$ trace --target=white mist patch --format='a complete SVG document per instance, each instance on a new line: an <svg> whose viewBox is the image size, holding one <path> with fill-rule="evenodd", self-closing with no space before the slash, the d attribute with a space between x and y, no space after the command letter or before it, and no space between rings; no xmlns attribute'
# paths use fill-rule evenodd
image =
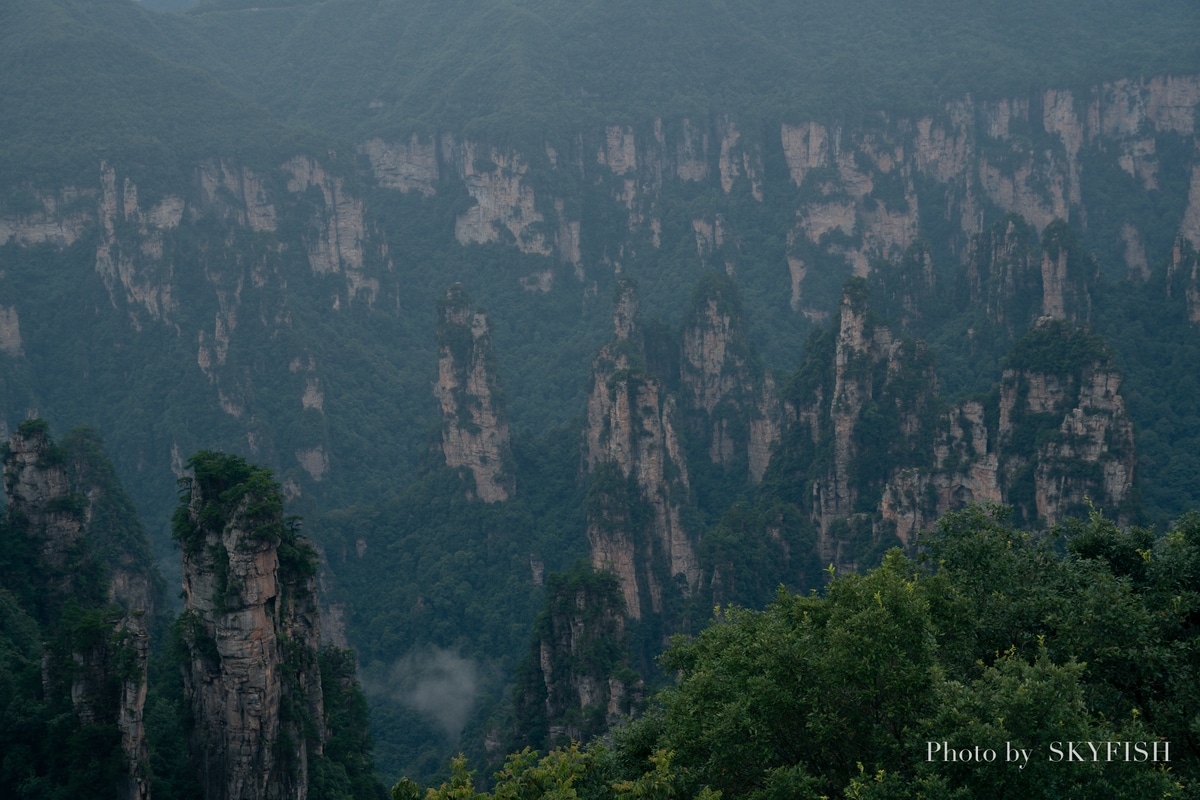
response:
<svg viewBox="0 0 1200 800"><path fill-rule="evenodd" d="M434 647L427 650L411 653L395 662L382 680L364 681L364 690L368 695L383 696L417 711L431 720L451 739L458 739L474 707L481 683L479 670L474 661L462 657L451 651Z"/></svg>

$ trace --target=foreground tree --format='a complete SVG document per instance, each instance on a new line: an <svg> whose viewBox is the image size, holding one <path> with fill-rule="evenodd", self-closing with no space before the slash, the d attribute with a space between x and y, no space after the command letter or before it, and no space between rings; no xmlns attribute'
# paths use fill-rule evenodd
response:
<svg viewBox="0 0 1200 800"><path fill-rule="evenodd" d="M764 611L718 608L713 625L693 639L677 639L661 663L677 676L676 685L660 693L650 711L603 742L557 750L542 758L528 750L510 757L489 794L476 791L464 760L455 761L452 781L425 792L427 798L529 798L742 797L760 800L779 798L1137 798L1197 796L1200 766L1197 632L1200 620L1200 515L1185 516L1163 537L1138 529L1122 530L1096 514L1038 537L1012 528L1005 508L974 508L945 516L915 559L893 550L877 570L834 578L823 595L796 596L782 591ZM417 784L403 781L392 790L395 800L422 796Z"/></svg>

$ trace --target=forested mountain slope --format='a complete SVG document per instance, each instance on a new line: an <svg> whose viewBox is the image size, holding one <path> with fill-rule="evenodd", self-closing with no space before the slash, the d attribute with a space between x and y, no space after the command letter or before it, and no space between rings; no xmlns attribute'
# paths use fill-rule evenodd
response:
<svg viewBox="0 0 1200 800"><path fill-rule="evenodd" d="M666 634L703 627L714 601L762 605L781 582L796 590L821 584L823 567L864 568L946 512L975 499L1012 503L1023 524L1040 527L1096 505L1123 521L1164 523L1194 504L1199 452L1200 195L1198 10L1193 3L912 3L635 3L203 2L183 14L153 14L125 0L15 0L0 16L0 420L8 433L29 415L99 428L146 521L163 572L179 575L168 522L187 454L219 447L269 464L326 555L332 635L355 646L363 660L385 771L432 775L459 740L478 751L508 734L503 692L527 647L547 576L583 559L618 576L633 664L649 679ZM443 718L429 714L422 675L461 677L462 708Z"/></svg>

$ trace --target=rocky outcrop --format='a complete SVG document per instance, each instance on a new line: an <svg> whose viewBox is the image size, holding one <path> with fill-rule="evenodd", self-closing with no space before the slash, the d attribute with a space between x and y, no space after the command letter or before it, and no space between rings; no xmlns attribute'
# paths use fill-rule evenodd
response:
<svg viewBox="0 0 1200 800"><path fill-rule="evenodd" d="M1089 501L1119 515L1131 489L1135 463L1133 429L1120 394L1121 377L1112 364L1111 354L1099 339L1058 319L1042 318L1014 349L1000 384L998 434L1002 473L1007 479L1005 500L1023 509L1026 517L1054 525L1069 513L1084 508Z"/></svg>
<svg viewBox="0 0 1200 800"><path fill-rule="evenodd" d="M633 618L662 611L663 591L674 591L678 580L689 590L696 585L700 575L692 534L684 528L681 512L689 490L687 467L677 432L679 414L676 401L666 391L659 378L647 370L645 346L637 320L637 296L632 282L620 281L614 307L615 338L594 359L583 439L583 466L594 477L588 503L588 537L593 567L614 572L619 579L628 614Z"/></svg>
<svg viewBox="0 0 1200 800"><path fill-rule="evenodd" d="M1024 525L1051 526L1092 503L1119 517L1126 512L1135 463L1133 431L1120 390L1121 380L1102 341L1067 319L1040 317L1012 349L1001 381L988 401L972 400L949 406L939 399L933 364L920 346L897 338L866 312L865 284L849 282L835 328L814 344L809 360L792 379L787 404L789 424L776 479L790 473L812 499L808 511L818 531L818 556L843 568L855 568L859 555L893 536L906 545L947 511L977 502L1012 503ZM1013 274L1006 260L1013 228L998 230L1000 246L992 248L993 279ZM991 297L1004 301L1006 281L989 280ZM1085 297L1067 294L1066 308L1086 308ZM1014 308L1000 301L994 309Z"/></svg>
<svg viewBox="0 0 1200 800"><path fill-rule="evenodd" d="M1042 239L1042 316L1079 322L1090 321L1092 304L1091 289L1099 279L1099 268L1094 259L1085 252L1071 228L1063 220L1056 220L1045 228Z"/></svg>
<svg viewBox="0 0 1200 800"><path fill-rule="evenodd" d="M26 535L36 547L37 557L51 602L61 602L73 593L78 576L69 568L83 556L84 519L82 503L69 484L63 454L51 442L47 425L39 419L20 425L8 443L8 452L4 462L4 482L10 516L20 520Z"/></svg>
<svg viewBox="0 0 1200 800"><path fill-rule="evenodd" d="M1000 503L1004 500L998 454L990 446L983 404L974 400L950 409L943 420L934 449L934 460L931 468L900 468L893 471L884 487L879 507L879 517L903 544L911 545L919 532L930 529L939 517L947 511L962 508L972 503Z"/></svg>
<svg viewBox="0 0 1200 800"><path fill-rule="evenodd" d="M754 140L734 118L655 120L644 127L621 124L579 133L576 147L594 156L569 158L548 146L549 169L572 181L581 175L607 186L613 200L628 212L629 237L610 248L604 260L617 272L644 246L662 247L662 208L657 206L665 182L710 183L725 196L745 191L756 200L763 200L762 154L769 145L782 149L788 176L799 191L785 265L792 282L792 308L812 314L834 308L834 297L821 296L819 305L805 301L807 266L817 259L845 265L844 275L868 276L872 269L894 266L930 224L943 231L950 250L965 254L971 240L996 218L1009 213L1029 224L1037 237L1058 218L1087 226L1084 187L1106 170L1124 172L1145 192L1157 191L1166 139L1195 136L1200 76L1178 76L1106 83L1083 93L1050 88L1021 97L978 100L968 97L950 101L935 115L912 119L884 117L851 127L817 120L780 124L776 144ZM483 142L458 141L446 136L388 143L373 139L362 147L380 184L431 194L435 181L457 174L477 204L459 217L455 230L461 242L507 242L528 253L554 253L578 267L577 243L598 220L560 217L556 231L548 211L569 198L535 195L530 165L544 169L542 154L499 150ZM1164 252L1170 242L1145 241L1145 225L1126 219L1090 235L1104 237L1103 246L1127 254L1128 268L1142 270L1143 251ZM1200 167L1188 162L1193 184L1178 234L1200 243ZM717 239L713 212L698 221L710 230L695 231L701 251ZM1059 277L1053 257L1044 267L1051 290ZM724 238L735 242L746 232L727 225ZM1053 292L1045 314L1058 311Z"/></svg>
<svg viewBox="0 0 1200 800"><path fill-rule="evenodd" d="M176 536L183 550L184 611L180 623L188 658L183 665L185 693L194 723L189 742L205 797L211 800L305 799L308 792L308 762L322 753L325 720L317 654L320 638L315 577L316 553L282 517L282 499L269 473L234 457L202 452L188 462L193 471L187 502L175 515Z"/></svg>
<svg viewBox="0 0 1200 800"><path fill-rule="evenodd" d="M153 617L159 588L149 558L149 546L127 496L120 489L94 432L76 430L59 445L51 441L45 421L31 420L21 424L8 443L4 466L4 486L8 502L9 529L22 536L34 559L39 621L47 628L42 660L42 689L45 694L67 693L80 723L119 730L121 756L125 766L117 791L122 800L148 800L150 787L149 758L143 724L149 645L148 621ZM74 609L69 624L60 616L67 603Z"/></svg>
<svg viewBox="0 0 1200 800"><path fill-rule="evenodd" d="M896 469L885 486L879 512L903 542L910 543L914 534L929 527L944 513L974 502L1011 503L1028 525L1050 526L1086 509L1089 502L1121 519L1132 485L1135 460L1133 429L1120 393L1121 379L1103 345L1086 331L1045 316L1017 343L995 395L995 416L989 421L983 404L974 400L952 407L941 422L930 469Z"/></svg>
<svg viewBox="0 0 1200 800"><path fill-rule="evenodd" d="M818 547L822 560L840 564L853 563L854 556L841 552L841 545L834 533L834 521L873 511L862 502L880 483L882 465L888 463L897 468L910 467L929 458L918 445L929 433L929 415L937 390L927 354L919 347L893 336L889 329L877 323L868 312L866 283L856 279L846 284L832 348L832 370L824 369L824 379L807 387L806 396L796 397L791 415L803 424L806 420L811 429L812 457L818 476L813 482L811 515L818 528Z"/></svg>
<svg viewBox="0 0 1200 800"><path fill-rule="evenodd" d="M264 177L248 169L224 160L214 160L203 164L196 169L196 176L200 191L198 202L199 209L249 228L256 232L273 232L277 230L277 211L271 200ZM183 208L183 201L175 198L175 204L181 215Z"/></svg>
<svg viewBox="0 0 1200 800"><path fill-rule="evenodd" d="M752 350L742 324L742 313L735 285L725 276L713 274L703 279L695 294L692 308L684 325L680 372L683 402L698 437L707 443L708 456L712 463L728 467L743 465L753 483L761 480L781 431L781 409L773 379Z"/></svg>
<svg viewBox="0 0 1200 800"><path fill-rule="evenodd" d="M1200 325L1200 259L1192 242L1182 237L1178 237L1172 250L1172 255L1167 274L1167 289L1168 297L1183 297L1186 303L1187 315L1190 322L1195 325Z"/></svg>
<svg viewBox="0 0 1200 800"><path fill-rule="evenodd" d="M282 166L288 175L287 190L298 194L316 190L322 201L321 205L314 205L310 232L304 242L310 267L315 274L344 273L346 279L347 301L352 304L361 293L369 304L373 304L379 292L379 280L367 273L365 257L367 242L364 201L346 190L344 177L329 174L321 164L310 158L296 157Z"/></svg>
<svg viewBox="0 0 1200 800"><path fill-rule="evenodd" d="M644 684L632 668L625 628L625 610L617 580L611 573L577 569L566 575L553 574L547 578L545 605L535 624L532 652L523 668L525 674L516 696L519 741L536 746L555 746L573 741L588 741L641 709L645 699Z"/></svg>
<svg viewBox="0 0 1200 800"><path fill-rule="evenodd" d="M417 191L426 196L435 195L440 172L436 144L432 139L424 142L415 134L406 142L390 143L378 138L368 140L360 149L368 157L374 176L381 186L402 191Z"/></svg>
<svg viewBox="0 0 1200 800"><path fill-rule="evenodd" d="M1054 220L1045 227L1039 244L1035 230L1020 217L1010 214L986 231L972 238L963 273L965 293L961 301L984 310L987 322L1000 327L1010 336L1020 336L1037 318L1046 317L1084 323L1091 318L1092 294L1100 278L1097 261L1085 252L1073 229L1063 220Z"/></svg>
<svg viewBox="0 0 1200 800"><path fill-rule="evenodd" d="M528 171L528 165L520 154L486 147L470 141L460 144L461 156L455 159L461 170L461 177L475 204L457 217L455 225L455 236L461 244L498 242L506 240L515 244L522 252L548 255L551 251L545 234L540 230L546 218L537 210L534 190L521 180Z"/></svg>
<svg viewBox="0 0 1200 800"><path fill-rule="evenodd" d="M516 490L510 467L510 435L491 349L491 341L486 315L471 309L469 300L461 285L456 284L447 293L439 308L439 371L434 390L442 409L442 449L446 464L452 468L467 467L474 479L474 496L488 503L507 500Z"/></svg>
<svg viewBox="0 0 1200 800"><path fill-rule="evenodd" d="M964 273L970 305L985 309L987 321L1006 329L1009 335L1018 335L1036 316L1041 297L1041 274L1036 267L1037 249L1035 230L1018 215L1007 215L1004 219L972 239Z"/></svg>
<svg viewBox="0 0 1200 800"><path fill-rule="evenodd" d="M164 239L166 232L179 224L183 216L184 204L180 197L168 196L147 211L140 208L137 185L127 177L118 183L115 169L102 163L100 177L101 191L97 208L100 238L96 251L95 268L103 279L114 304L120 299L125 303L145 309L151 319L158 320L167 318L175 308L173 265L165 258Z"/></svg>

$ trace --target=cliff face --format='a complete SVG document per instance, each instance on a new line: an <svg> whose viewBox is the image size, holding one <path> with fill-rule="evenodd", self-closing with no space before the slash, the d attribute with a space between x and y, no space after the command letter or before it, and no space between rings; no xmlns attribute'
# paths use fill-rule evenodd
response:
<svg viewBox="0 0 1200 800"><path fill-rule="evenodd" d="M583 441L583 467L592 477L587 512L592 565L617 574L630 618L662 611L667 593L689 594L718 580L700 564L696 549L700 531L687 528L684 520L707 503L696 486L747 487L760 482L781 439L785 420L773 377L765 368L745 335L739 292L728 276L712 272L701 279L679 336L639 322L637 294L631 281L619 281L614 307L614 337L594 359Z"/></svg>
<svg viewBox="0 0 1200 800"><path fill-rule="evenodd" d="M1181 295L1186 299L1188 319L1193 324L1200 324L1200 259L1193 244L1189 240L1178 237L1173 248L1167 276L1167 287L1168 297Z"/></svg>
<svg viewBox="0 0 1200 800"><path fill-rule="evenodd" d="M656 120L643 130L619 124L582 135L589 141L569 157L549 148L545 154L504 151L446 136L392 143L376 139L363 146L378 181L394 188L432 193L441 179L463 180L477 205L459 216L456 232L461 242L506 241L525 252L552 253L575 266L580 278L579 231L594 221L559 216L564 196L538 195L527 178L530 163L547 163L552 171L588 173L610 187L611 199L627 212L630 237L607 258L617 268L647 244L659 248L662 223L658 201L665 182L710 183L723 195L743 195L763 203L763 149L781 147L791 183L800 190L786 258L795 310L821 312L805 280L814 261L841 261L848 273L864 277L879 259L895 263L917 239L923 222L934 222L952 233L954 249L964 253L972 237L984 231L983 219L1012 213L1030 225L1038 236L1055 218L1086 224L1085 185L1110 174L1126 174L1143 192L1157 190L1164 141L1195 136L1195 109L1200 103L1200 76L1174 76L1103 84L1083 93L1049 89L1024 97L977 101L968 97L948 102L940 114L847 127L815 121L781 125L775 142L754 141L733 118ZM1147 243L1143 230L1154 221L1135 216L1119 220L1102 234L1113 253L1122 253L1131 275L1144 272ZM718 213L692 219L698 256L716 260L724 242L736 241L741 233ZM1178 233L1196 244L1200 236L1200 166L1191 165L1191 189ZM736 270L738 255L726 251L713 266ZM557 233L547 222L551 216L560 218Z"/></svg>
<svg viewBox="0 0 1200 800"><path fill-rule="evenodd" d="M54 451L46 426L27 423L19 428L10 439L4 467L5 490L8 498L10 512L25 520L25 534L35 543L39 563L45 571L44 577L52 602L61 602L73 593L76 577L69 568L83 556L84 519L68 480L62 453Z"/></svg>
<svg viewBox="0 0 1200 800"><path fill-rule="evenodd" d="M866 313L864 284L851 282L845 293L836 331L829 332L793 381L788 407L790 430L780 467L811 492L810 515L819 530L818 549L822 560L853 569L864 549L894 536L905 545L947 511L975 502L1011 503L1028 525L1051 525L1086 508L1087 501L1120 516L1130 492L1135 462L1133 428L1120 393L1121 378L1101 340L1067 320L1042 316L1013 347L1002 378L988 401L970 400L949 407L939 399L933 365L919 346L900 340ZM1086 309L1086 294L1076 293L1073 307Z"/></svg>
<svg viewBox="0 0 1200 800"><path fill-rule="evenodd" d="M1083 331L1073 330L1064 323L1045 318L1018 344L1001 381L998 430L1003 472L1009 479L1007 501L1023 509L1028 518L1039 517L1049 525L1059 521L1070 511L1080 511L1089 499L1102 509L1120 512L1132 486L1135 461L1133 429L1119 391L1122 379L1111 363L1111 356L1103 344Z"/></svg>
<svg viewBox="0 0 1200 800"><path fill-rule="evenodd" d="M1038 315L1034 304L1041 294L1041 273L1036 267L1036 231L1018 215L1007 215L1004 219L973 239L966 260L965 277L970 304L986 309L987 321L1004 328L1011 336L1022 330Z"/></svg>
<svg viewBox="0 0 1200 800"><path fill-rule="evenodd" d="M446 464L452 468L467 467L474 478L475 496L487 503L507 500L516 489L508 464L511 459L509 430L492 355L490 335L485 314L471 310L469 300L459 284L448 291L440 307L439 346L439 375L433 390L440 402L443 416L442 449Z"/></svg>
<svg viewBox="0 0 1200 800"><path fill-rule="evenodd" d="M42 659L42 690L47 697L65 692L81 724L115 728L120 734L120 759L124 767L117 793L127 800L146 800L149 796L149 757L143 724L149 644L148 621L153 615L159 589L148 556L148 545L130 503L119 487L92 431L75 431L57 445L51 440L46 423L36 419L20 425L9 442L4 465L4 486L8 501L9 529L24 540L35 560L38 616L47 629ZM63 608L72 607L68 620Z"/></svg>
<svg viewBox="0 0 1200 800"><path fill-rule="evenodd" d="M186 693L194 721L190 744L206 799L231 800L307 797L309 761L321 754L324 740L324 711L318 662L319 624L315 578L316 554L282 517L282 501L268 474L233 457L201 452L188 463L195 470L186 504L176 514L176 532L184 551L183 577L185 610L181 622L189 658L183 665Z"/></svg>
<svg viewBox="0 0 1200 800"><path fill-rule="evenodd" d="M879 489L889 468L903 469L926 465L930 456L927 449L937 388L927 352L912 343L897 338L867 311L867 284L858 278L847 284L834 330L827 334L827 345L814 349L813 362L805 366L794 383L787 413L797 431L786 459L795 480L808 481L801 473L815 475L809 484L810 514L818 529L818 552L824 563L854 564L859 556L845 549L843 521L850 519L859 528L877 509Z"/></svg>
<svg viewBox="0 0 1200 800"><path fill-rule="evenodd" d="M681 579L686 587L694 587L700 575L692 537L683 527L681 512L688 490L687 468L677 433L677 406L656 377L647 373L645 349L637 323L637 298L632 284L620 283L614 310L615 339L602 349L594 362L584 431L583 462L586 471L603 479L595 481L589 502L588 535L593 567L612 571L618 576L629 615L636 619L644 613L661 611L664 582Z"/></svg>
<svg viewBox="0 0 1200 800"><path fill-rule="evenodd" d="M706 444L710 462L728 467L745 465L752 483L760 481L780 436L781 411L773 378L751 352L746 334L742 326L742 313L733 282L715 274L704 279L694 299L692 310L684 326L681 351L681 391L696 433Z"/></svg>
<svg viewBox="0 0 1200 800"><path fill-rule="evenodd" d="M22 185L0 203L0 242L31 261L49 251L84 266L76 281L99 280L108 301L87 300L123 332L154 331L192 343L195 367L154 365L155 378L183 373L207 385L194 391L196 408L229 417L256 457L285 452L294 491L312 489L348 458L339 458L324 422L323 394L347 391L347 382L332 379L339 366L313 362L314 342L298 342L296 314L331 313L340 321L359 311L402 314L407 278L403 240L413 238L391 212L404 191L432 207L442 202L458 244L513 248L527 266L510 278L532 292L567 286L585 295L623 269L692 246L699 261L733 276L754 272L758 285L786 286L794 312L823 323L838 307L837 287L851 274L912 272L895 297L913 319L929 313L927 290L936 276L932 259L963 259L978 267L972 288L996 319L1020 328L1042 314L1082 321L1090 314L1090 298L1079 294L1068 247L1023 248L1061 218L1086 233L1086 248L1125 265L1129 275L1140 276L1169 253L1174 237L1200 244L1200 171L1194 146L1200 77L1187 75L1110 82L1085 91L1041 90L1022 97L951 100L935 113L911 118L877 115L850 126L817 119L763 128L727 115L595 126L529 151L444 131L395 139L372 138L360 144L361 165L332 151L251 165L217 153L188 167L187 180L156 187L107 162L95 163L94 178L69 185ZM45 330L21 290L0 303L0 355L24 363L31 331ZM753 432L752 475L761 475L767 443L775 438L768 401ZM168 465L172 443L187 445L185 426L179 425L146 456ZM997 232L972 256L973 240L1006 214L1026 227ZM711 191L714 203L700 211L680 205L679 191ZM1134 200L1110 214L1090 199L1109 196L1117 185ZM270 394L287 385L298 420L288 419ZM249 366L263 342L279 347L279 357ZM717 460L729 465L728 436L715 431ZM769 229L787 241L763 248L761 231ZM1015 300L1042 286L1037 309ZM925 238L936 250L903 264Z"/></svg>
<svg viewBox="0 0 1200 800"><path fill-rule="evenodd" d="M525 665L526 677L517 694L518 741L540 747L590 739L639 710L645 695L643 684L632 668L625 630L625 610L617 580L611 574L576 571L568 575L552 575L547 582L547 597L544 610L536 622L533 652Z"/></svg>

